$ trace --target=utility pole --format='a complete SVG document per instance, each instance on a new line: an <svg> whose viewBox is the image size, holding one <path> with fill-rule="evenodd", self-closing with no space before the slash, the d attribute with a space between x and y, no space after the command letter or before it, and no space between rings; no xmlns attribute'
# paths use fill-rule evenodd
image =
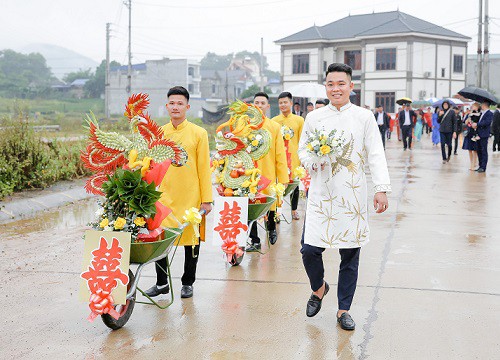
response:
<svg viewBox="0 0 500 360"><path fill-rule="evenodd" d="M479 7L478 28L478 39L477 60L477 78L476 83L478 87L482 87L482 32L482 1L484 0L479 0Z"/></svg>
<svg viewBox="0 0 500 360"><path fill-rule="evenodd" d="M488 7L489 0L485 0L484 13L484 49L483 72L483 87L489 91L489 16L488 11L489 5Z"/></svg>
<svg viewBox="0 0 500 360"><path fill-rule="evenodd" d="M131 58L132 60L131 51L131 6L132 0L128 0L128 2L124 4L128 7L129 12L129 16L128 37L128 58L127 85L127 89L126 89L129 96L131 93L131 79L132 69Z"/></svg>
<svg viewBox="0 0 500 360"><path fill-rule="evenodd" d="M264 60L263 47L263 39L261 36L261 44L260 63L260 91L264 92L264 88L263 71Z"/></svg>
<svg viewBox="0 0 500 360"><path fill-rule="evenodd" d="M109 109L109 89L110 83L109 83L110 61L110 46L109 48L110 42L110 23L106 23L106 57L105 90L105 119L109 119L110 114Z"/></svg>

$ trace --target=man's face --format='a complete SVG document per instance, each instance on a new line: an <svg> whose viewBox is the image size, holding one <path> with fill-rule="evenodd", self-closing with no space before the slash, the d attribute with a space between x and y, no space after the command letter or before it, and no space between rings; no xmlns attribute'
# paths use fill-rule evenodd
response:
<svg viewBox="0 0 500 360"><path fill-rule="evenodd" d="M279 108L282 113L287 114L291 112L292 103L290 99L287 97L286 97L278 100L278 102ZM299 107L300 109L300 106Z"/></svg>
<svg viewBox="0 0 500 360"><path fill-rule="evenodd" d="M316 103L315 105L315 109L317 109L325 106L325 104L321 103Z"/></svg>
<svg viewBox="0 0 500 360"><path fill-rule="evenodd" d="M481 109L484 110L488 110L490 107L489 103L485 102L481 103Z"/></svg>
<svg viewBox="0 0 500 360"><path fill-rule="evenodd" d="M407 111L410 111L411 109L411 105L407 104L409 105L405 105L407 106L405 107Z"/></svg>
<svg viewBox="0 0 500 360"><path fill-rule="evenodd" d="M175 121L183 121L186 117L186 113L188 109L189 111L190 106L188 103L186 98L182 95L171 95L168 99L168 103L166 104L167 110L171 119Z"/></svg>
<svg viewBox="0 0 500 360"><path fill-rule="evenodd" d="M294 107L294 111L296 111L296 112L300 111L300 105L299 104L295 104Z"/></svg>
<svg viewBox="0 0 500 360"><path fill-rule="evenodd" d="M265 115L270 106L270 105L267 98L263 96L258 96L254 98L253 104L259 108L263 113Z"/></svg>
<svg viewBox="0 0 500 360"><path fill-rule="evenodd" d="M326 88L327 96L331 103L335 106L343 106L349 102L349 95L353 88L354 84L350 80L348 74L341 72L330 72L326 78Z"/></svg>
<svg viewBox="0 0 500 360"><path fill-rule="evenodd" d="M311 104L309 105L307 105L307 112L310 112L314 110L314 106Z"/></svg>
<svg viewBox="0 0 500 360"><path fill-rule="evenodd" d="M383 112L383 107L379 106L377 109L378 112L381 113Z"/></svg>

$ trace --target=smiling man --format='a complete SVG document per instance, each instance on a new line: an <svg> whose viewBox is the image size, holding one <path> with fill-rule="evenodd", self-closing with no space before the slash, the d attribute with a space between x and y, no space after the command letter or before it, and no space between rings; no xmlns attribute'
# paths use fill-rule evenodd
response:
<svg viewBox="0 0 500 360"><path fill-rule="evenodd" d="M169 216L163 221L162 226L173 228L179 227L176 219L181 220L187 209L195 207L205 211L207 216L212 208L212 192L208 135L206 130L186 120L186 112L190 109L188 92L183 86L175 86L167 92L168 101L166 105L171 122L162 127L164 137L174 141L182 146L187 153L187 164L181 167L171 166L161 184L160 189L163 193L160 201L171 210L175 217ZM182 285L181 292L181 298L189 298L193 296L193 283L195 282L197 265L200 248L200 240L204 240L204 225L200 230L200 239L196 236L193 226L188 226L183 232L179 239L175 241L175 246L183 246L185 254L184 267L184 272L181 278ZM169 292L167 273L158 267L166 269L166 259L158 260L156 265L157 279L156 285L147 290L146 294L152 297ZM202 224L206 221L204 215Z"/></svg>
<svg viewBox="0 0 500 360"><path fill-rule="evenodd" d="M365 171L365 163L369 166L374 187L373 205L377 213L383 213L388 207L387 193L391 190L389 175L380 133L372 112L350 103L349 96L354 84L351 81L352 69L344 64L335 63L330 65L326 72L326 90L330 104L314 111L307 116L299 144L299 158L311 175L311 180L301 250L303 262L313 291L307 304L306 315L310 317L315 316L321 309L322 300L329 290L329 285L324 280L324 270L322 254L326 247L339 249L341 259L339 272L337 293L338 301L337 320L343 330L354 330L355 324L349 313L357 283L360 248L369 242L370 234L368 224L368 195ZM326 155L318 156L309 144L313 138L318 138L317 131L330 138Z"/></svg>

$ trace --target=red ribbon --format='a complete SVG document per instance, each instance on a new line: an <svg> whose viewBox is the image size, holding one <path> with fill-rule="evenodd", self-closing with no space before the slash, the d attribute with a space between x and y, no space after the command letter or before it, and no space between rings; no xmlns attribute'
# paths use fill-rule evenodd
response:
<svg viewBox="0 0 500 360"><path fill-rule="evenodd" d="M227 257L227 261L231 263L232 256L236 254L237 257L241 257L244 253L239 246L235 239L231 239L227 240L223 240L223 244L221 246L222 250L223 250Z"/></svg>
<svg viewBox="0 0 500 360"><path fill-rule="evenodd" d="M286 152L287 165L290 171L289 178L290 182L294 181L293 180L293 174L292 163L291 154L289 151L289 140L284 139L285 150Z"/></svg>
<svg viewBox="0 0 500 360"><path fill-rule="evenodd" d="M167 207L160 202L158 200L155 204L156 209L156 213L153 217L146 220L148 230L152 230L156 229L161 226L161 224L166 217L173 211Z"/></svg>
<svg viewBox="0 0 500 360"><path fill-rule="evenodd" d="M143 178L148 184L154 182L156 186L160 185L168 169L171 164L171 160L167 160L160 163L156 163L152 160L150 164L149 170L145 175Z"/></svg>
<svg viewBox="0 0 500 360"><path fill-rule="evenodd" d="M93 322L96 317L100 315L106 314L110 315L117 320L119 319L120 315L114 308L114 300L110 293L99 289L95 294L91 294L89 301L90 301L89 308L91 309L91 313L88 318L89 322Z"/></svg>

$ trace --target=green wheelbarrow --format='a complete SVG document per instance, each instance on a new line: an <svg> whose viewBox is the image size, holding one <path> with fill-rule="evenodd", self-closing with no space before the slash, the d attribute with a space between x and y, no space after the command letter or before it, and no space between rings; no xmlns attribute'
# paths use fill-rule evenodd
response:
<svg viewBox="0 0 500 360"><path fill-rule="evenodd" d="M266 196L266 203L254 204L248 204L248 219L247 240L250 236L250 233L252 225L261 218L265 216L274 203L276 199L271 196ZM234 253L230 260L229 264L233 266L238 266L242 262L244 255L245 251L245 247L239 247L243 252L241 256L238 256Z"/></svg>
<svg viewBox="0 0 500 360"><path fill-rule="evenodd" d="M176 241L180 236L189 223L184 223L178 228L164 228L165 234L164 240L153 242L143 242L131 243L130 254L130 265L138 265L135 274L129 268L129 281L127 287L126 303L123 305L116 305L115 309L119 314L118 320L107 314L103 314L101 317L105 325L114 330L120 329L127 323L134 309L135 303L154 305L161 309L166 309L174 302L174 296L170 268L175 252L169 258L169 254ZM146 265L153 263L164 258L166 259L167 269L157 267L168 275L168 284L170 288L170 301L165 305L161 305L146 294L142 289L138 287L138 284L142 271ZM137 290L149 300L147 301L136 301L136 295ZM204 215L204 210L199 213Z"/></svg>

